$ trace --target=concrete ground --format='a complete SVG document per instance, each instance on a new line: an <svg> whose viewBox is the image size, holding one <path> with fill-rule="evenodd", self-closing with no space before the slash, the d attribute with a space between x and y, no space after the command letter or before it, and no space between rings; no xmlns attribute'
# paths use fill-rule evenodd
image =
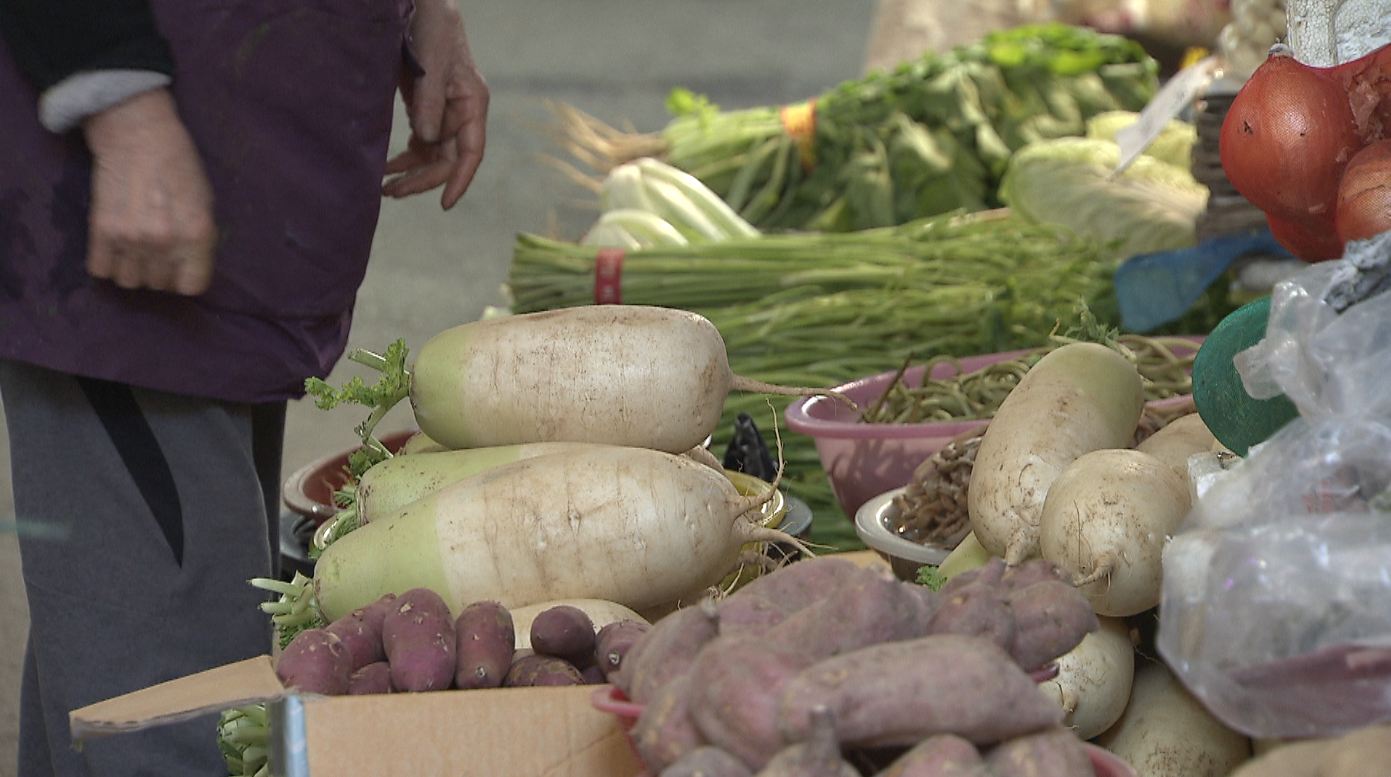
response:
<svg viewBox="0 0 1391 777"><path fill-rule="evenodd" d="M654 131L665 122L663 100L670 88L681 85L705 93L725 108L785 102L810 96L859 73L876 0L654 0L650 1L462 0L475 56L493 91L486 161L467 196L454 212L442 213L433 197L384 204L370 271L361 290L350 346L378 348L401 336L415 347L441 329L476 318L485 305L497 303L497 291L506 276L513 237L518 231L551 232L574 238L592 217L583 207L589 196L548 169L540 159L556 149L547 136L546 100L565 101L608 121ZM19 666L28 622L15 538L0 535L0 777L14 774ZM285 473L321 455L352 445L351 427L361 416L352 410L321 412L308 403L293 403L288 414ZM13 520L7 443L0 443L0 522ZM400 409L386 421L387 428L405 428L411 421ZM404 117L399 117L395 147L404 146ZM330 379L337 382L354 371L342 368Z"/></svg>

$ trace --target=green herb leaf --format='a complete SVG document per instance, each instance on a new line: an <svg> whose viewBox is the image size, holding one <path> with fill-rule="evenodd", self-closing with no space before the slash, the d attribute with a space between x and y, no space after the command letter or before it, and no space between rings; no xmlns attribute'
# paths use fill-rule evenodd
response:
<svg viewBox="0 0 1391 777"><path fill-rule="evenodd" d="M924 585L934 591L938 591L947 583L947 578L942 575L937 566L927 565L920 568L918 572L917 581L920 585Z"/></svg>

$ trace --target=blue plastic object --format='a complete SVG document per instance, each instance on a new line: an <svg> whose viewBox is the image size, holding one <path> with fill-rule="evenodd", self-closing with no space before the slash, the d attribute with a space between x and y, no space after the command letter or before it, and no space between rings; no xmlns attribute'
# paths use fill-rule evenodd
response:
<svg viewBox="0 0 1391 777"><path fill-rule="evenodd" d="M1134 332L1148 332L1182 317L1227 270L1237 259L1254 254L1288 258L1290 254L1273 238L1267 228L1258 231L1212 239L1192 248L1166 252L1138 255L1124 262L1115 273L1114 282L1123 329Z"/></svg>

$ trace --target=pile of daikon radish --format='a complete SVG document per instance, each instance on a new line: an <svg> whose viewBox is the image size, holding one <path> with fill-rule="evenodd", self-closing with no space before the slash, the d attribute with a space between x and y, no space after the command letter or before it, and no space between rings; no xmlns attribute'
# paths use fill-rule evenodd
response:
<svg viewBox="0 0 1391 777"><path fill-rule="evenodd" d="M1229 456L1195 413L1178 418L1134 448L1130 448L1144 404L1141 375L1119 352L1096 344L1071 344L1055 350L1038 362L1004 401L981 440L967 492L972 532L939 570L949 578L999 556L1014 564L1038 557L1053 563L1078 586L1100 617L1101 627L1059 660L1059 675L1041 686L1068 713L1065 722L1080 738L1094 740L1132 765L1141 777L1223 777L1251 756L1251 741L1225 727L1191 696L1160 661L1137 655L1138 634L1160 601L1163 546L1187 516L1194 496L1189 477L1190 458Z"/></svg>
<svg viewBox="0 0 1391 777"><path fill-rule="evenodd" d="M775 492L743 495L711 457L702 462L692 452L714 431L729 391L818 392L759 384L731 374L720 334L708 320L685 311L637 306L593 306L472 322L441 333L424 344L410 370L387 376L388 391L375 393L356 381L336 397L385 405L408 396L423 437L409 444L412 451L369 468L357 485L357 528L327 545L315 565L314 597L325 620L334 620L387 594L422 588L437 592L455 613L471 602L494 601L511 608L568 599L604 600L647 614L697 597L738 567L746 543L796 540L763 524L760 509ZM334 396L322 383L310 391L321 398Z"/></svg>

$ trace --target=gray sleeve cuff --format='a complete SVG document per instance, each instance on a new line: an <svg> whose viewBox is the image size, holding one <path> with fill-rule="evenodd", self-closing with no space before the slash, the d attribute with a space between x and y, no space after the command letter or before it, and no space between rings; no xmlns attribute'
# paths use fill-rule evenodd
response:
<svg viewBox="0 0 1391 777"><path fill-rule="evenodd" d="M41 94L39 106L39 118L44 127L55 133L63 133L79 125L85 118L105 110L140 93L168 86L172 80L170 76L160 72L141 70L102 70L77 73L61 81Z"/></svg>

